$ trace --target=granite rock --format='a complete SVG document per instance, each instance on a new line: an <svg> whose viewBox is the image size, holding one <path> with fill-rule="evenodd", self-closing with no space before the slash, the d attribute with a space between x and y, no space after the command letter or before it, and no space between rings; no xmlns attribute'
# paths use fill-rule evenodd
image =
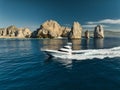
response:
<svg viewBox="0 0 120 90"><path fill-rule="evenodd" d="M60 26L61 25L57 22L53 20L50 20L45 22L39 27L41 28L39 28L35 31L32 33L32 37L43 38L55 38L62 37L66 37L70 31L70 29L69 28Z"/></svg>
<svg viewBox="0 0 120 90"><path fill-rule="evenodd" d="M102 25L97 25L94 30L94 38L104 38L104 30Z"/></svg>
<svg viewBox="0 0 120 90"><path fill-rule="evenodd" d="M14 38L29 38L30 37L32 32L27 28L16 28L18 27L11 25L13 26L10 26L6 28L0 28L0 36L6 38L6 37L9 38L9 37Z"/></svg>
<svg viewBox="0 0 120 90"><path fill-rule="evenodd" d="M85 31L85 38L90 38L89 31L87 31L89 30Z"/></svg>
<svg viewBox="0 0 120 90"><path fill-rule="evenodd" d="M80 24L78 23L80 22L74 22L70 32L69 34L69 38L72 39L80 39L82 36L82 28Z"/></svg>

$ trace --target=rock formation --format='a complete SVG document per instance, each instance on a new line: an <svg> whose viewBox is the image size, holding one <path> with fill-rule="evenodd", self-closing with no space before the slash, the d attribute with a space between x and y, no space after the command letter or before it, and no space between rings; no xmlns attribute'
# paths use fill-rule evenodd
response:
<svg viewBox="0 0 120 90"><path fill-rule="evenodd" d="M20 38L24 38L26 36L23 35L23 31L20 27L20 29L16 31L16 37Z"/></svg>
<svg viewBox="0 0 120 90"><path fill-rule="evenodd" d="M81 25L77 22L74 22L70 32L69 34L69 38L72 39L80 39L82 36L82 29Z"/></svg>
<svg viewBox="0 0 120 90"><path fill-rule="evenodd" d="M31 31L27 28L18 28L15 26L10 26L6 28L1 28L0 31L0 36L6 38L6 37L9 38L9 37L14 38L29 38L31 35Z"/></svg>
<svg viewBox="0 0 120 90"><path fill-rule="evenodd" d="M38 30L32 33L32 37L45 38L53 38L62 37L66 37L70 31L70 29L69 28L60 26L56 21L50 20L45 22L39 27L41 28L37 29Z"/></svg>
<svg viewBox="0 0 120 90"><path fill-rule="evenodd" d="M94 38L104 38L104 30L102 25L97 25L94 30Z"/></svg>
<svg viewBox="0 0 120 90"><path fill-rule="evenodd" d="M6 34L7 33L5 28L0 28L0 36L5 36Z"/></svg>
<svg viewBox="0 0 120 90"><path fill-rule="evenodd" d="M64 37L68 37L69 33L71 29L67 27L61 27L62 33L62 35L60 36Z"/></svg>
<svg viewBox="0 0 120 90"><path fill-rule="evenodd" d="M30 30L31 29L25 28L24 29L23 27L22 32L25 38L30 38L32 33Z"/></svg>
<svg viewBox="0 0 120 90"><path fill-rule="evenodd" d="M82 38L82 28L80 24L78 23L80 22L74 22L71 29L67 27L62 26L57 22L53 20L49 20L49 21L44 22L36 31L32 32L27 28L18 28L15 26L10 26L6 28L0 28L0 38L55 38L62 37L66 37L70 39L78 39ZM104 38L104 31L102 25L97 25L94 30L94 38ZM89 38L90 36L89 37L89 33L87 30L84 34L85 38Z"/></svg>
<svg viewBox="0 0 120 90"><path fill-rule="evenodd" d="M87 31L89 30L85 31L85 38L90 38L89 31Z"/></svg>
<svg viewBox="0 0 120 90"><path fill-rule="evenodd" d="M16 31L19 29L15 26L9 26L9 28L8 26L6 30L7 30L6 36L8 36L12 37L16 36Z"/></svg>

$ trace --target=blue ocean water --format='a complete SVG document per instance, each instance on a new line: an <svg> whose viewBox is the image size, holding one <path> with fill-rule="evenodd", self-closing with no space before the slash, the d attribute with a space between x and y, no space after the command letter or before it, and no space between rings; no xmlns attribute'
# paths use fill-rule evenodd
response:
<svg viewBox="0 0 120 90"><path fill-rule="evenodd" d="M67 43L69 41L66 39L0 39L0 90L120 90L120 57L116 57L112 58L106 57L103 59L96 58L83 60L69 59L52 58L48 58L45 53L41 51L41 48L56 49L58 49ZM111 37L108 37L104 39L92 39L92 38L88 40L84 39L80 40L72 40L73 45L73 49L75 50L92 49L107 49L120 46L120 38L115 37L109 38Z"/></svg>

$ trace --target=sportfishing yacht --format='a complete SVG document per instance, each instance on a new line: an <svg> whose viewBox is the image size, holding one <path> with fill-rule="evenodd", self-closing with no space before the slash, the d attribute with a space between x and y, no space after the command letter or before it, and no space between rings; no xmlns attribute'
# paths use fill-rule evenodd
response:
<svg viewBox="0 0 120 90"><path fill-rule="evenodd" d="M68 44L64 46L58 50L53 50L45 49L41 49L41 51L45 52L47 55L55 57L55 56L60 55L58 56L63 55L61 56L66 55L71 55L72 53L72 43L66 43Z"/></svg>
<svg viewBox="0 0 120 90"><path fill-rule="evenodd" d="M44 52L51 57L62 58L72 59L76 59L80 60L87 59L99 58L102 59L106 57L112 58L113 57L120 57L120 47L116 47L108 49L94 49L80 50L72 50L72 43L66 43L68 44L64 46L58 50L52 50L46 49L42 49L40 50Z"/></svg>

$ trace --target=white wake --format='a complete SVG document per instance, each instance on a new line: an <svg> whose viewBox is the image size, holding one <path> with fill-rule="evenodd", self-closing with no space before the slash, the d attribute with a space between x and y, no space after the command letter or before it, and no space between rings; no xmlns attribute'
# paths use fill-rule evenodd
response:
<svg viewBox="0 0 120 90"><path fill-rule="evenodd" d="M79 52L79 54L65 55L59 55L61 56L57 55L54 57L58 58L71 59L83 60L87 59L91 59L96 58L103 59L107 57L112 58L116 57L120 57L120 46L118 47L116 47L108 49L95 49L81 50L77 51Z"/></svg>

